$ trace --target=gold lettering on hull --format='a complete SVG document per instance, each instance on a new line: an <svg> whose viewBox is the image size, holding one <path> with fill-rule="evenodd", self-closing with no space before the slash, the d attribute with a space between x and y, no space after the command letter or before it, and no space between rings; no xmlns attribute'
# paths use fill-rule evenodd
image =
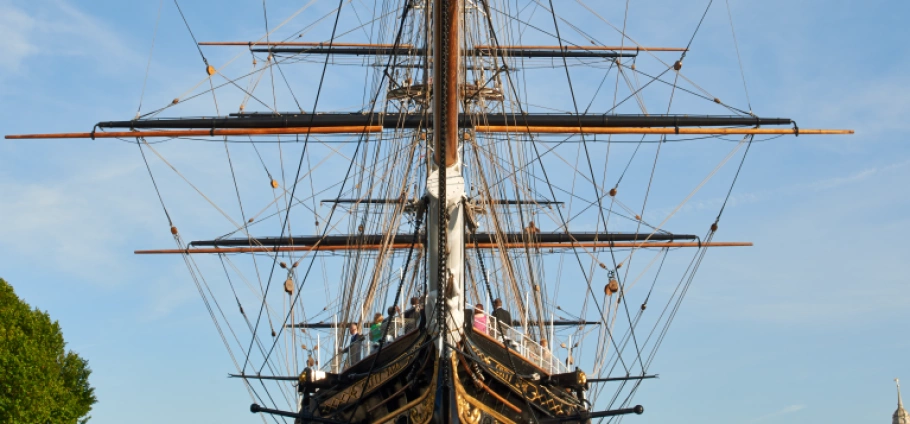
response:
<svg viewBox="0 0 910 424"><path fill-rule="evenodd" d="M546 387L529 382L516 376L513 371L490 356L485 354L478 349L472 346L472 350L487 366L487 370L499 381L525 397L529 401L556 416L563 416L576 413L581 409L579 404L572 402L573 398L569 400L563 398L560 393L552 391Z"/></svg>
<svg viewBox="0 0 910 424"><path fill-rule="evenodd" d="M368 392L376 388L387 380L400 372L408 365L410 361L406 360L406 355L396 360L393 364L373 374L367 378L359 381L325 401L320 406L320 410L321 414L325 415L341 406L359 399L364 391L364 386Z"/></svg>

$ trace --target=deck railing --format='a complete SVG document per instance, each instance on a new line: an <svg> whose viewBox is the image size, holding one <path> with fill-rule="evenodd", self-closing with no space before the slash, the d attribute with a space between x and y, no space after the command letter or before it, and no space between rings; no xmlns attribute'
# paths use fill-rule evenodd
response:
<svg viewBox="0 0 910 424"><path fill-rule="evenodd" d="M335 373L338 373L355 364L375 351L379 344L371 341L369 331L365 334L361 334L361 339L357 342L348 345L342 350L331 358L328 362L321 366L323 370ZM389 323L388 333L385 339L386 343L393 341L416 327L416 319L397 317L393 317ZM347 342L350 338L350 334L346 334L343 339ZM369 329L369 325L364 327Z"/></svg>
<svg viewBox="0 0 910 424"><path fill-rule="evenodd" d="M485 326L480 322L474 323L473 317L465 316L466 322L473 324L474 331L485 334L498 342L502 343L504 337L509 348L513 350L533 364L549 374L555 374L568 372L568 368L549 348L545 347L523 332L506 323L499 323L496 318L483 312L485 319ZM320 364L323 370L338 373L355 364L372 353L378 348L378 343L371 342L368 334L363 334L361 340L355 343L347 345L344 350L335 355L326 364ZM394 317L391 322L385 342L391 342L417 326L413 320ZM350 336L345 334L344 340L349 340Z"/></svg>
<svg viewBox="0 0 910 424"><path fill-rule="evenodd" d="M566 365L555 356L549 347L545 347L523 332L505 323L498 322L496 318L484 312L482 315L486 318L485 325L475 322L473 331L484 333L502 344L503 338L507 341L508 347L532 363L550 374L555 374L568 372Z"/></svg>

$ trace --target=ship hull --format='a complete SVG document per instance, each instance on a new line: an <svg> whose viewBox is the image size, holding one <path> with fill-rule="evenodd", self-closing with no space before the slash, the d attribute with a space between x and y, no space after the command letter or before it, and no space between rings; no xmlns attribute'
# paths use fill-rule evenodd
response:
<svg viewBox="0 0 910 424"><path fill-rule="evenodd" d="M316 387L302 383L299 388L304 394L299 423L311 422L420 424L429 423L521 423L576 416L585 409L579 394L570 388L550 383L550 374L514 350L485 334L468 329L459 346L444 347L441 354L435 339L421 328L402 336L339 374L331 386ZM584 421L569 419L568 423Z"/></svg>

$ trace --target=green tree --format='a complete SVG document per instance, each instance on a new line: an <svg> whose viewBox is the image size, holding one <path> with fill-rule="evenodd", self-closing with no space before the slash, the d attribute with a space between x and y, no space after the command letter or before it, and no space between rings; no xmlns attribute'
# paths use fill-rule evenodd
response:
<svg viewBox="0 0 910 424"><path fill-rule="evenodd" d="M96 399L88 380L90 372L87 361L71 351L66 351L59 323L51 320L48 314L30 306L19 298L7 282L0 278L0 423L44 424L49 423L84 423Z"/></svg>

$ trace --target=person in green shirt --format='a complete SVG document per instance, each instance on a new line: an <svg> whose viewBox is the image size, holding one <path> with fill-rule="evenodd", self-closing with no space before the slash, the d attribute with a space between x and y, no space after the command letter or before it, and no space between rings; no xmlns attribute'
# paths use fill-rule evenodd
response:
<svg viewBox="0 0 910 424"><path fill-rule="evenodd" d="M380 342L382 335L382 328L383 316L381 313L377 313L374 315L374 319L370 327L370 341L375 344L377 344Z"/></svg>

